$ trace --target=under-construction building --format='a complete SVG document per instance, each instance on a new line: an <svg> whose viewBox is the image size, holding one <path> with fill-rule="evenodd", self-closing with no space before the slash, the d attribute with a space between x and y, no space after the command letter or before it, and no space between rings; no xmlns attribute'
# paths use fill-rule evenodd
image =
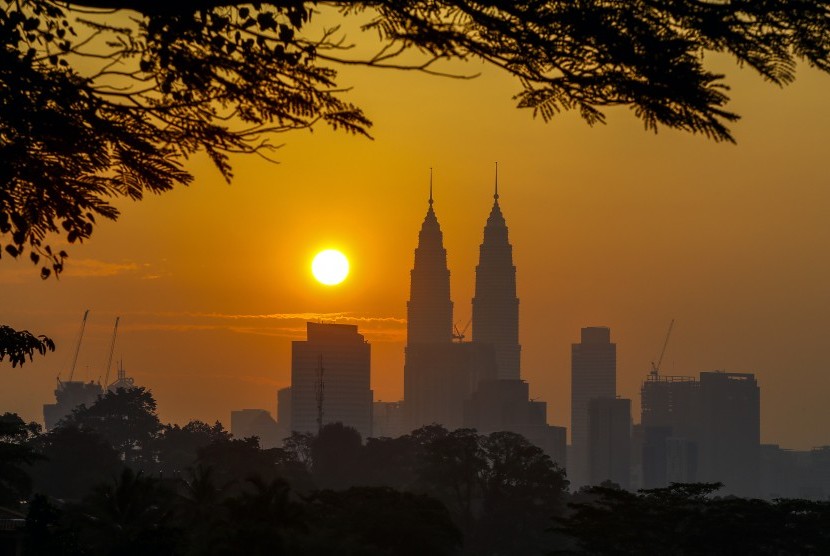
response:
<svg viewBox="0 0 830 556"><path fill-rule="evenodd" d="M697 480L697 454L700 431L700 383L692 376L662 376L653 371L641 386L642 464L642 488L657 488L666 486L671 482L693 482Z"/></svg>
<svg viewBox="0 0 830 556"><path fill-rule="evenodd" d="M759 488L760 420L760 391L754 375L750 373L731 373L715 371L700 373L700 380L686 376L661 376L653 372L643 384L641 394L643 439L642 452L642 488L661 488L672 482L724 482L723 494L734 494L742 496L756 496Z"/></svg>
<svg viewBox="0 0 830 556"><path fill-rule="evenodd" d="M57 426L60 421L71 414L73 410L81 405L92 406L104 392L102 386L98 383L91 381L87 382L74 380L62 381L58 380L55 392L56 403L44 404L43 408L45 427L48 432Z"/></svg>

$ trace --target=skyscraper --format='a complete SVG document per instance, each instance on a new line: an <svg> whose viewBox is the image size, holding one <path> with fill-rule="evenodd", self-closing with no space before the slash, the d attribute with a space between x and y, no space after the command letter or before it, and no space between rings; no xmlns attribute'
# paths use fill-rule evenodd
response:
<svg viewBox="0 0 830 556"><path fill-rule="evenodd" d="M411 273L410 298L407 304L407 347L419 344L444 343L452 343L453 305L450 296L450 274L447 264L446 251L443 246L443 235L433 207L432 186L430 183L429 206L419 234L418 246L415 250L415 262Z"/></svg>
<svg viewBox="0 0 830 556"><path fill-rule="evenodd" d="M699 481L724 483L722 493L748 497L757 497L760 484L760 390L754 375L750 373L715 372L700 372L701 434L699 449Z"/></svg>
<svg viewBox="0 0 830 556"><path fill-rule="evenodd" d="M571 413L571 440L573 457L569 459L569 476L577 486L589 481L588 468L588 403L593 398L616 398L616 345L610 342L610 329L606 327L588 327L581 329L581 343L572 345L571 375L572 380Z"/></svg>
<svg viewBox="0 0 830 556"><path fill-rule="evenodd" d="M461 427L463 419L463 403L477 385L477 379L471 376L479 357L469 344L453 344L452 339L452 318L453 304L450 297L450 283L442 232L433 208L432 185L430 182L429 206L420 231L411 278L410 298L407 305L407 345L405 349L404 400L405 423L408 430L432 423L439 423L449 428Z"/></svg>
<svg viewBox="0 0 830 556"><path fill-rule="evenodd" d="M493 206L484 228L484 238L480 248L479 264L476 268L475 296L472 301L473 342L491 343L495 348L499 379L520 379L519 308L519 301L516 295L516 270L512 258L512 247L508 240L508 230L498 202L498 176L497 174Z"/></svg>
<svg viewBox="0 0 830 556"><path fill-rule="evenodd" d="M691 376L665 376L651 372L641 387L641 421L643 436L641 459L642 488L658 488L667 486L671 482L695 482L697 475L697 448L700 435L700 383Z"/></svg>
<svg viewBox="0 0 830 556"><path fill-rule="evenodd" d="M365 438L372 435L372 392L370 388L370 345L358 331L356 325L327 324L307 322L307 341L292 341L291 410L291 430L301 432L317 432L320 418L323 424L339 422L354 428Z"/></svg>
<svg viewBox="0 0 830 556"><path fill-rule="evenodd" d="M631 400L614 398L591 398L588 404L588 453L589 483L594 485L610 480L625 489L629 488L630 476L631 412Z"/></svg>

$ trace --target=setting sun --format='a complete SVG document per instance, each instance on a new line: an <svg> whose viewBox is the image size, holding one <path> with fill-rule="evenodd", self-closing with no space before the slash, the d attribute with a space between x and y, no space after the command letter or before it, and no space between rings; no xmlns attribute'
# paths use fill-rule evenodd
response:
<svg viewBox="0 0 830 556"><path fill-rule="evenodd" d="M317 254L313 260L312 265L312 273L319 282L325 285L336 285L342 282L347 276L349 272L349 263L347 258L341 252L332 249L328 249Z"/></svg>

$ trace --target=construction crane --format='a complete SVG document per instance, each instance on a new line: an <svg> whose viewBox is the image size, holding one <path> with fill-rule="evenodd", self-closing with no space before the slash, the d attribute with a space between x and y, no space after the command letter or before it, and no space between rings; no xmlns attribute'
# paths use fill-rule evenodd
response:
<svg viewBox="0 0 830 556"><path fill-rule="evenodd" d="M459 343L463 343L465 336L466 338L466 333L471 323L471 318L466 324L463 329L464 330L459 330L457 323L453 325L454 330L454 334L452 336L453 339L458 341Z"/></svg>
<svg viewBox="0 0 830 556"><path fill-rule="evenodd" d="M116 340L118 328L120 317L116 317L108 358L107 363L105 369L105 379L103 384L106 389L109 383L108 380L110 372Z"/></svg>
<svg viewBox="0 0 830 556"><path fill-rule="evenodd" d="M315 387L315 394L317 405L317 414L318 436L323 428L323 413L324 391L324 378L323 357L320 353L318 362L317 379Z"/></svg>
<svg viewBox="0 0 830 556"><path fill-rule="evenodd" d="M71 367L68 381L71 382L73 379L78 357L87 320L89 309L86 309L82 321L74 355Z"/></svg>
<svg viewBox="0 0 830 556"><path fill-rule="evenodd" d="M650 374L654 377L658 376L659 372L666 349L668 344L675 320L676 319L672 319L669 326L659 358L656 365L652 360L652 364L651 362L652 369Z"/></svg>

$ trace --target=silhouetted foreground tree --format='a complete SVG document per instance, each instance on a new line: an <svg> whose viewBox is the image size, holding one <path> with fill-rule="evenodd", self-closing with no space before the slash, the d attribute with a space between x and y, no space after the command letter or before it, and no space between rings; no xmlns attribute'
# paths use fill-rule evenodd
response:
<svg viewBox="0 0 830 556"><path fill-rule="evenodd" d="M797 59L826 71L830 68L830 11L825 0L780 0L773 2L716 2L597 0L506 1L412 0L325 3L342 18L354 16L381 41L378 54L355 60L337 28L313 26L316 3L291 0L251 4L235 0L78 0L2 0L0 14L0 234L5 252L15 258L27 253L44 277L62 269L66 252L51 249L47 234L62 233L70 243L90 237L97 218L117 218L113 197L141 198L146 192L160 192L192 180L181 160L199 151L207 153L225 177L230 179L229 153L265 153L269 133L311 127L318 123L365 136L371 124L361 109L341 99L335 66L345 64L435 71L434 61L450 59L480 59L519 78L518 105L549 119L562 110L577 110L588 123L604 122L602 107L628 105L650 130L660 125L701 133L718 140L733 140L726 125L738 117L724 108L728 100L722 77L706 69L703 59L708 52L724 52L779 85L792 81ZM423 60L407 66L398 55L418 51Z"/></svg>
<svg viewBox="0 0 830 556"><path fill-rule="evenodd" d="M37 461L38 455L27 442L39 434L40 426L35 423L26 423L16 414L6 413L0 416L0 505L13 509L17 507L19 502L28 498L31 493L32 481L26 470L27 466Z"/></svg>
<svg viewBox="0 0 830 556"><path fill-rule="evenodd" d="M79 500L96 485L119 475L124 467L119 454L103 436L94 430L79 428L73 424L58 427L46 434L41 435L29 443L41 459L32 465L30 471L36 492L43 493L58 499Z"/></svg>
<svg viewBox="0 0 830 556"><path fill-rule="evenodd" d="M315 536L308 539L301 554L327 553L322 548L337 546L338 554L349 555L382 556L386 555L405 556L418 556L422 555L445 556L457 554L462 542L461 532L455 527L445 506L435 499L424 495L398 491L387 487L353 487L347 490L338 491L326 490L318 492L309 497L307 511L310 522L314 524Z"/></svg>
<svg viewBox="0 0 830 556"><path fill-rule="evenodd" d="M174 424L164 425L157 435L153 444L153 450L160 465L159 471L165 476L176 476L180 474L193 464L197 457L198 450L214 442L230 439L230 435L218 421L212 426L197 420L188 423L182 427Z"/></svg>
<svg viewBox="0 0 830 556"><path fill-rule="evenodd" d="M148 390L142 387L128 389L120 388L114 392L108 391L89 407L82 405L75 409L61 423L66 426L75 426L81 429L94 431L101 435L119 454L126 463L136 466L143 465L150 469L155 458L153 453L154 441L163 429L156 412L156 401Z"/></svg>
<svg viewBox="0 0 830 556"><path fill-rule="evenodd" d="M166 482L144 476L127 468L119 477L95 488L83 501L60 509L41 496L32 500L27 527L27 554L34 555L67 556L72 555L130 555L163 554L190 556L222 555L278 556L283 554L364 556L449 555L457 553L461 538L443 505L431 498L380 488L364 488L338 492L323 491L306 498L297 497L285 481L252 478L242 483L243 488L233 494L216 486L209 471L199 470L190 481Z"/></svg>
<svg viewBox="0 0 830 556"><path fill-rule="evenodd" d="M355 431L339 424L325 426L319 436L294 434L280 449L261 450L256 439L232 439L219 427L196 422L173 430L165 449L152 450L155 472L141 472L148 460L124 462L106 437L92 428L65 423L45 434L8 413L0 421L0 492L18 500L33 491L51 495L35 495L28 504L25 554L54 556L167 554L185 556L276 555L283 554L365 556L447 555L522 556L552 554L619 555L637 554L704 555L763 554L782 556L830 554L830 503L795 500L765 501L714 497L719 485L691 484L631 493L609 486L589 488L569 496L564 473L523 437L510 433L479 434L469 429L449 431L433 424L396 439L371 439L364 445ZM158 473L169 468L164 455L191 453L196 438L210 443L198 446L192 466L181 474ZM334 459L340 449L347 453L342 469L335 469ZM31 490L25 472L33 463L34 486ZM339 490L315 489L315 484L337 485ZM154 415L155 402L139 404ZM180 451L174 447L179 440L187 448Z"/></svg>
<svg viewBox="0 0 830 556"><path fill-rule="evenodd" d="M558 551L551 554L620 555L660 554L698 556L723 556L741 554L786 556L807 555L822 555L830 553L830 502L815 502L803 500L778 500L771 502L730 497L722 498L713 497L720 484L674 484L666 488L645 490L635 493L613 488L595 487L584 492L592 501L572 504L570 514L557 520L556 530L574 540L573 549Z"/></svg>
<svg viewBox="0 0 830 556"><path fill-rule="evenodd" d="M0 325L0 362L4 361L7 356L13 367L24 364L27 358L31 361L36 352L43 356L48 351L54 351L55 347L54 342L49 338L43 335L36 336L27 331L18 331L6 325Z"/></svg>

